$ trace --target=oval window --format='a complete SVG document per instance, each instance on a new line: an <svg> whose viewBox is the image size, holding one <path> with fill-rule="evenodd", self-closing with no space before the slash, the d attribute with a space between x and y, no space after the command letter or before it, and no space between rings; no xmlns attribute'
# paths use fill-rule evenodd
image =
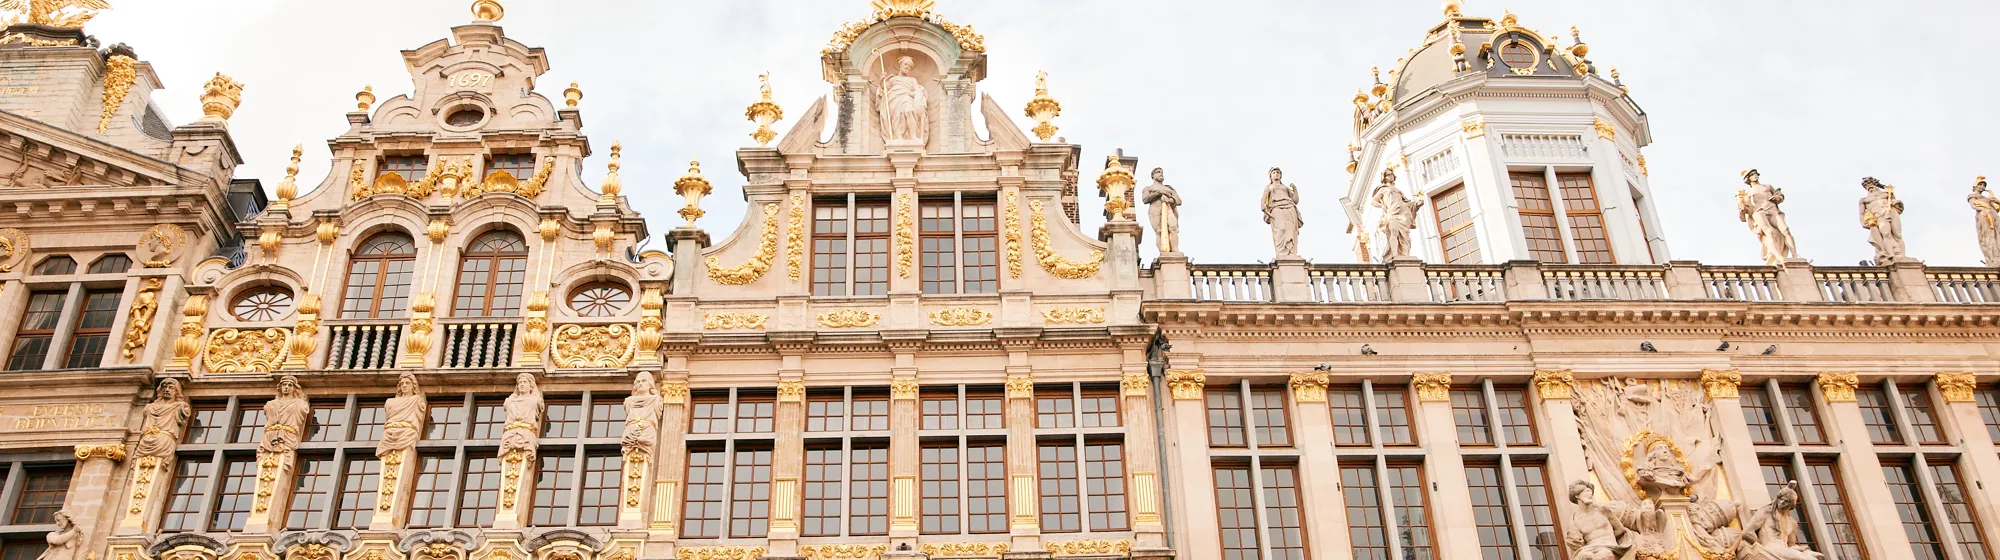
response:
<svg viewBox="0 0 2000 560"><path fill-rule="evenodd" d="M485 118L485 112L475 108L462 108L452 112L447 116L445 121L447 125L455 127L470 127L478 124Z"/></svg>

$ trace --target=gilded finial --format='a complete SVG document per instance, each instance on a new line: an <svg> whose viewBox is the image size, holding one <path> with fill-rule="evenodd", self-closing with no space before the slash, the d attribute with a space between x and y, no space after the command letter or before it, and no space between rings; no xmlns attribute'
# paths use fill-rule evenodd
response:
<svg viewBox="0 0 2000 560"><path fill-rule="evenodd" d="M368 112L372 105L376 100L375 96L372 92L372 85L364 85L363 89L356 93L355 97L357 108L357 112Z"/></svg>
<svg viewBox="0 0 2000 560"><path fill-rule="evenodd" d="M752 103L746 110L746 118L757 123L758 127L750 136L757 141L760 147L764 147L778 135L769 126L784 117L781 107L774 102L769 81L769 72L759 73L760 87L760 99Z"/></svg>
<svg viewBox="0 0 2000 560"><path fill-rule="evenodd" d="M1108 155L1104 170L1098 179L1098 184L1106 193L1105 209L1112 221L1128 217L1126 211L1132 207L1127 194L1135 183L1134 177L1122 164L1117 155Z"/></svg>
<svg viewBox="0 0 2000 560"><path fill-rule="evenodd" d="M275 188L277 199L272 205L279 208L287 208L290 201L298 195L298 189L296 182L296 177L300 170L300 163L302 156L302 144L293 147L291 158L286 169L286 175Z"/></svg>
<svg viewBox="0 0 2000 560"><path fill-rule="evenodd" d="M892 17L912 17L921 18L929 15L930 11L934 6L936 0L873 0L872 4L876 14L881 15L884 19Z"/></svg>
<svg viewBox="0 0 2000 560"><path fill-rule="evenodd" d="M200 97L204 114L202 121L215 122L223 122L231 117L241 101L242 84L217 71L213 78L204 85L204 92Z"/></svg>
<svg viewBox="0 0 2000 560"><path fill-rule="evenodd" d="M1025 111L1028 116L1037 120L1038 124L1032 131L1043 141L1048 142L1060 128L1052 124L1053 118L1060 115L1061 109L1060 103L1049 95L1046 84L1046 71L1037 71L1035 96L1026 104Z"/></svg>
<svg viewBox="0 0 2000 560"><path fill-rule="evenodd" d="M1518 21L1517 16L1510 11L1503 9L1503 17L1500 23L1501 27L1514 27L1518 25Z"/></svg>
<svg viewBox="0 0 2000 560"><path fill-rule="evenodd" d="M612 145L609 160L607 164L608 172L601 183L600 188L602 195L600 204L615 204L616 199L622 191L622 182L619 176L619 171L622 165L620 161L621 157L622 146L620 142L615 141Z"/></svg>
<svg viewBox="0 0 2000 560"><path fill-rule="evenodd" d="M675 192L686 199L686 205L677 213L687 220L686 228L694 228L696 220L706 214L699 206L702 197L712 192L712 186L701 174L698 159L690 162L689 170L673 184Z"/></svg>
<svg viewBox="0 0 2000 560"><path fill-rule="evenodd" d="M578 107L580 101L583 97L583 93L577 82L572 82L563 92L566 106L573 109Z"/></svg>
<svg viewBox="0 0 2000 560"><path fill-rule="evenodd" d="M23 23L70 29L79 29L102 10L111 9L109 3L104 0L13 0L0 3L0 10L19 12L7 21L8 24Z"/></svg>
<svg viewBox="0 0 2000 560"><path fill-rule="evenodd" d="M1444 0L1443 9L1444 16L1453 18L1462 16L1462 9L1463 5L1462 0Z"/></svg>
<svg viewBox="0 0 2000 560"><path fill-rule="evenodd" d="M1370 92L1373 96L1379 98L1384 96L1388 90L1388 86L1382 82L1379 66L1371 67L1371 72L1373 83Z"/></svg>
<svg viewBox="0 0 2000 560"><path fill-rule="evenodd" d="M504 18L504 7L496 0L476 0L471 7L472 16L476 23L494 23Z"/></svg>
<svg viewBox="0 0 2000 560"><path fill-rule="evenodd" d="M1590 48L1580 39L1580 30L1575 26L1571 26L1570 30L1572 34L1573 44L1570 50L1572 55L1581 58L1587 56Z"/></svg>

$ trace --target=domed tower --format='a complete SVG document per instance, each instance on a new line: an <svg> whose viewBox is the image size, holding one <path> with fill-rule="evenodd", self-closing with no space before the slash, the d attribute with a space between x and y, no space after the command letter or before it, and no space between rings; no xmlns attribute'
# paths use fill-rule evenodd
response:
<svg viewBox="0 0 2000 560"><path fill-rule="evenodd" d="M1355 144L1350 145L1350 184L1342 203L1356 238L1356 255L1367 262L1407 256L1437 264L1490 264L1516 260L1595 264L1650 264L1668 261L1667 247L1652 207L1642 148L1651 142L1648 119L1620 82L1615 69L1603 74L1574 26L1566 48L1556 37L1523 26L1511 12L1497 20L1463 15L1456 0L1446 2L1444 21L1429 29L1422 46L1397 61L1384 81L1380 73L1354 97ZM1384 225L1384 197L1402 196L1418 206L1415 213L1391 214Z"/></svg>

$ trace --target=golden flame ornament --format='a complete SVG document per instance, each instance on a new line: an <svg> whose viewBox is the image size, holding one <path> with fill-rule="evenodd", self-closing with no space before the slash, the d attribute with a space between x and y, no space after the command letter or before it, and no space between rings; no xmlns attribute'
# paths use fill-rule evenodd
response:
<svg viewBox="0 0 2000 560"><path fill-rule="evenodd" d="M373 104L376 100L376 96L372 92L372 85L364 85L364 88L355 94L355 98L357 107L357 112L368 112Z"/></svg>
<svg viewBox="0 0 2000 560"><path fill-rule="evenodd" d="M1115 156L1107 156L1106 166L1097 183L1106 193L1107 199L1104 207L1110 214L1109 219L1116 220L1131 217L1127 212L1132 206L1127 195L1135 183L1133 176Z"/></svg>
<svg viewBox="0 0 2000 560"><path fill-rule="evenodd" d="M566 107L573 109L577 108L584 95L577 82L573 82L563 92Z"/></svg>
<svg viewBox="0 0 2000 560"><path fill-rule="evenodd" d="M686 227L694 228L696 220L705 215L705 211L699 207L701 199L712 192L712 186L701 174L698 160L690 162L689 170L673 184L675 192L686 199L686 205L677 213L687 221Z"/></svg>
<svg viewBox="0 0 2000 560"><path fill-rule="evenodd" d="M1046 85L1046 71L1037 71L1035 96L1026 104L1025 111L1028 116L1034 118L1039 124L1031 130L1043 141L1047 142L1053 137L1059 128L1051 124L1053 118L1060 115L1061 107L1060 103L1049 95Z"/></svg>
<svg viewBox="0 0 2000 560"><path fill-rule="evenodd" d="M759 147L764 147L778 135L769 126L783 117L782 109L773 101L772 92L769 81L769 72L759 74L760 86L760 99L747 107L746 112L746 118L757 123L758 129L749 135L758 142Z"/></svg>

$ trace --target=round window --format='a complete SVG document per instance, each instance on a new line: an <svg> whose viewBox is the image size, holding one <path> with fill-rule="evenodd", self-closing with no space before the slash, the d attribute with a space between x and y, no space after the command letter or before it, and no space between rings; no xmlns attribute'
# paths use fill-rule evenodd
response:
<svg viewBox="0 0 2000 560"><path fill-rule="evenodd" d="M1500 59L1511 68L1518 69L1531 69L1536 64L1538 57L1533 47L1519 40L1504 44L1500 50Z"/></svg>
<svg viewBox="0 0 2000 560"><path fill-rule="evenodd" d="M613 283L601 282L587 285L577 290L570 299L570 307L581 317L612 317L625 308L631 302L631 293L624 285Z"/></svg>
<svg viewBox="0 0 2000 560"><path fill-rule="evenodd" d="M446 124L453 127L471 127L479 124L485 117L485 111L475 108L466 107L458 109L448 114L445 120Z"/></svg>
<svg viewBox="0 0 2000 560"><path fill-rule="evenodd" d="M248 322L260 322L277 320L291 313L294 303L293 295L289 290L279 287L263 287L250 290L238 296L232 307L233 314L240 320Z"/></svg>

